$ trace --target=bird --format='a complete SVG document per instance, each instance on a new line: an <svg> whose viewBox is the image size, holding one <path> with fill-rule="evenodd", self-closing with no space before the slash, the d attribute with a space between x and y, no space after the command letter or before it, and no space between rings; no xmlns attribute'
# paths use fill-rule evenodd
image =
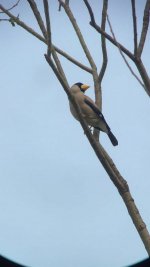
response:
<svg viewBox="0 0 150 267"><path fill-rule="evenodd" d="M104 117L102 113L98 107L92 99L86 95L85 96L85 91L91 86L82 83L80 82L76 82L70 89L70 90L76 101L77 102L80 109L80 111L82 115L89 127L92 127L100 131L105 132L108 136L113 146L117 146L118 145L118 141L112 132ZM79 121L78 115L71 102L69 102L70 106L70 110L75 119Z"/></svg>

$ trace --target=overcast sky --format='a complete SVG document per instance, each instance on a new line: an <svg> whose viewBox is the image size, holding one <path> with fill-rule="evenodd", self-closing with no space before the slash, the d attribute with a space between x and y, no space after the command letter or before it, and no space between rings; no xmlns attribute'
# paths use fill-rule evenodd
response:
<svg viewBox="0 0 150 267"><path fill-rule="evenodd" d="M0 208L1 212L0 227L0 253L14 260L31 267L99 267L123 267L146 258L147 254L138 234L129 216L123 201L93 152L87 140L79 123L70 115L67 97L55 76L44 59L46 48L44 44L18 26L12 27L10 23L0 22L0 155ZM105 77L103 81L103 112L108 123L119 142L119 147L113 147L108 138L105 134L101 134L101 143L109 153L123 176L127 181L134 199L145 222L150 230L150 214L149 210L150 196L149 190L150 186L149 170L150 166L150 138L150 110L149 99L143 89L133 77L124 63L117 49L107 42L109 62ZM53 43L88 66L86 58L75 35L68 19L64 11L58 12L58 1L50 0L52 32ZM118 40L133 52L133 43L131 7L130 1L111 0L109 6L109 15ZM100 41L100 35L89 26L89 16L81 0L70 1L72 9L99 70L102 60ZM76 82L83 82L91 86L87 93L90 97L94 98L93 84L92 77L88 74L60 57L62 62L70 85ZM22 0L17 8L11 11L40 33L27 2ZM145 1L136 1L137 5L138 31L140 33ZM148 34L143 58L146 68L150 69L149 53L150 49L150 34ZM98 0L91 1L97 22L101 22L101 6ZM0 0L1 4L10 7L14 1ZM43 15L42 1L37 1Z"/></svg>

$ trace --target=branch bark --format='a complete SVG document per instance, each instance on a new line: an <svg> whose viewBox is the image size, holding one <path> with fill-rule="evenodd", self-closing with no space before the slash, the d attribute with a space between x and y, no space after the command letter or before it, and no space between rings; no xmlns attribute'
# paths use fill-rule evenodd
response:
<svg viewBox="0 0 150 267"><path fill-rule="evenodd" d="M33 12L35 17L42 32L45 39L47 40L47 32L43 21L40 13L37 7L37 5L35 1L33 0L27 0Z"/></svg>
<svg viewBox="0 0 150 267"><path fill-rule="evenodd" d="M99 75L99 82L101 85L107 66L108 59L107 55L106 40L105 36L103 35L101 35L101 43L102 49L103 61L101 69ZM106 23L107 12L108 4L108 0L103 0L103 6L102 15L101 28L104 32L105 31Z"/></svg>
<svg viewBox="0 0 150 267"><path fill-rule="evenodd" d="M131 0L132 12L133 26L134 40L134 54L136 58L137 55L137 24L136 11L135 0Z"/></svg>
<svg viewBox="0 0 150 267"><path fill-rule="evenodd" d="M43 0L44 6L45 16L46 20L47 32L47 45L48 47L47 52L48 56L50 56L52 51L52 47L51 32L51 26L50 22L49 9L49 5L47 0Z"/></svg>
<svg viewBox="0 0 150 267"><path fill-rule="evenodd" d="M18 0L14 5L7 9L7 11L9 11L13 9L19 4L20 0ZM0 13L5 13L2 11L0 11Z"/></svg>
<svg viewBox="0 0 150 267"><path fill-rule="evenodd" d="M150 17L150 0L147 0L146 3L144 12L143 21L143 25L141 35L139 44L137 54L138 52L138 57L140 58L142 54L146 38L148 30L149 23Z"/></svg>
<svg viewBox="0 0 150 267"><path fill-rule="evenodd" d="M106 40L105 36L101 35L101 43L103 59L102 65L100 71L98 78L100 90L99 88L99 94L101 95L97 96L97 97L99 101L96 101L96 103L99 107L101 111L102 109L102 82L107 66L108 59L107 56ZM108 4L108 0L103 0L102 16L101 23L101 27L103 31L105 31L106 21L107 12ZM99 141L100 136L100 132L96 129L95 128L93 133L95 138Z"/></svg>

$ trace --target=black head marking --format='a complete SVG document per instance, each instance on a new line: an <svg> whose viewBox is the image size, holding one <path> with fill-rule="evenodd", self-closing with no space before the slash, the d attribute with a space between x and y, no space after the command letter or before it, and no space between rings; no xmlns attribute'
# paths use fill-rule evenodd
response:
<svg viewBox="0 0 150 267"><path fill-rule="evenodd" d="M84 94L85 90L80 87L84 84L80 82L74 84L77 85Z"/></svg>
<svg viewBox="0 0 150 267"><path fill-rule="evenodd" d="M74 84L77 85L81 90L81 86L84 84L80 82Z"/></svg>

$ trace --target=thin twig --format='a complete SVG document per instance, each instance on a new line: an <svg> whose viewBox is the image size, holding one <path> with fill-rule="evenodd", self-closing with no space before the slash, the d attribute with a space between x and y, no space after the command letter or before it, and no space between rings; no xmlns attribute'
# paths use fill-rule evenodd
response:
<svg viewBox="0 0 150 267"><path fill-rule="evenodd" d="M96 31L105 36L106 40L107 39L116 46L120 45L119 46L120 48L133 62L135 59L135 58L133 54L120 43L118 42L107 33L100 28L102 27L100 27L96 24L93 12L91 7L88 1L87 0L83 0L87 8L91 19L90 24L93 28L95 28Z"/></svg>
<svg viewBox="0 0 150 267"><path fill-rule="evenodd" d="M102 52L103 56L103 61L101 69L99 75L99 81L101 85L101 83L103 78L106 70L108 60L107 53L106 43L106 39L104 35L101 35ZM104 32L105 31L106 21L107 12L108 4L108 0L103 0L103 4L102 17L101 28Z"/></svg>
<svg viewBox="0 0 150 267"><path fill-rule="evenodd" d="M9 11L13 9L19 4L20 0L19 0L15 3L17 4L15 4L11 7L6 10ZM0 13L5 13L2 11L0 11Z"/></svg>
<svg viewBox="0 0 150 267"><path fill-rule="evenodd" d="M54 45L55 50L60 54L70 61L74 64L76 65L87 72L90 72L88 73L92 74L92 69L84 65L78 61L74 58L72 57L68 54L62 50L55 46Z"/></svg>
<svg viewBox="0 0 150 267"><path fill-rule="evenodd" d="M0 9L2 9L5 14L9 16L8 17L12 18L13 21L18 25L23 28L31 34L46 44L47 44L47 40L46 42L45 38L35 31L30 27L22 21L17 17L15 16L6 9L0 4ZM55 50L61 55L74 64L80 68L91 74L92 74L92 72L91 68L88 67L78 61L62 50L56 46L54 45Z"/></svg>
<svg viewBox="0 0 150 267"><path fill-rule="evenodd" d="M61 9L61 3L59 3L59 7L58 10L60 13Z"/></svg>
<svg viewBox="0 0 150 267"><path fill-rule="evenodd" d="M3 10L3 11L8 17L12 18L13 21L18 25L23 28L30 33L43 42L46 43L46 42L45 38L36 32L30 27L22 21L17 17L15 16L0 4L0 9Z"/></svg>
<svg viewBox="0 0 150 267"><path fill-rule="evenodd" d="M150 0L147 0L144 11L143 21L143 25L140 39L138 48L137 53L138 53L138 57L142 57L141 56L144 46L148 30L150 17Z"/></svg>
<svg viewBox="0 0 150 267"><path fill-rule="evenodd" d="M39 11L37 7L37 5L35 1L33 0L27 0L33 12L35 17L42 32L44 37L45 37L46 41L47 39L47 33L43 20Z"/></svg>
<svg viewBox="0 0 150 267"><path fill-rule="evenodd" d="M145 86L144 85L139 78L134 72L130 65L129 64L122 51L119 44L116 39L114 32L112 28L112 26L110 22L110 20L108 14L107 15L107 19L110 29L110 30L112 34L114 39L118 45L117 46L122 57L125 63L134 77L135 77L142 87L145 89Z"/></svg>
<svg viewBox="0 0 150 267"><path fill-rule="evenodd" d="M10 19L0 19L0 21L6 21L10 22Z"/></svg>
<svg viewBox="0 0 150 267"><path fill-rule="evenodd" d="M43 0L44 6L45 16L46 20L47 32L47 47L48 45L47 53L49 57L51 54L52 47L51 36L51 27L50 22L49 9L49 5L47 0Z"/></svg>
<svg viewBox="0 0 150 267"><path fill-rule="evenodd" d="M134 39L134 55L137 56L137 22L136 11L135 0L131 0L132 11L133 25Z"/></svg>

